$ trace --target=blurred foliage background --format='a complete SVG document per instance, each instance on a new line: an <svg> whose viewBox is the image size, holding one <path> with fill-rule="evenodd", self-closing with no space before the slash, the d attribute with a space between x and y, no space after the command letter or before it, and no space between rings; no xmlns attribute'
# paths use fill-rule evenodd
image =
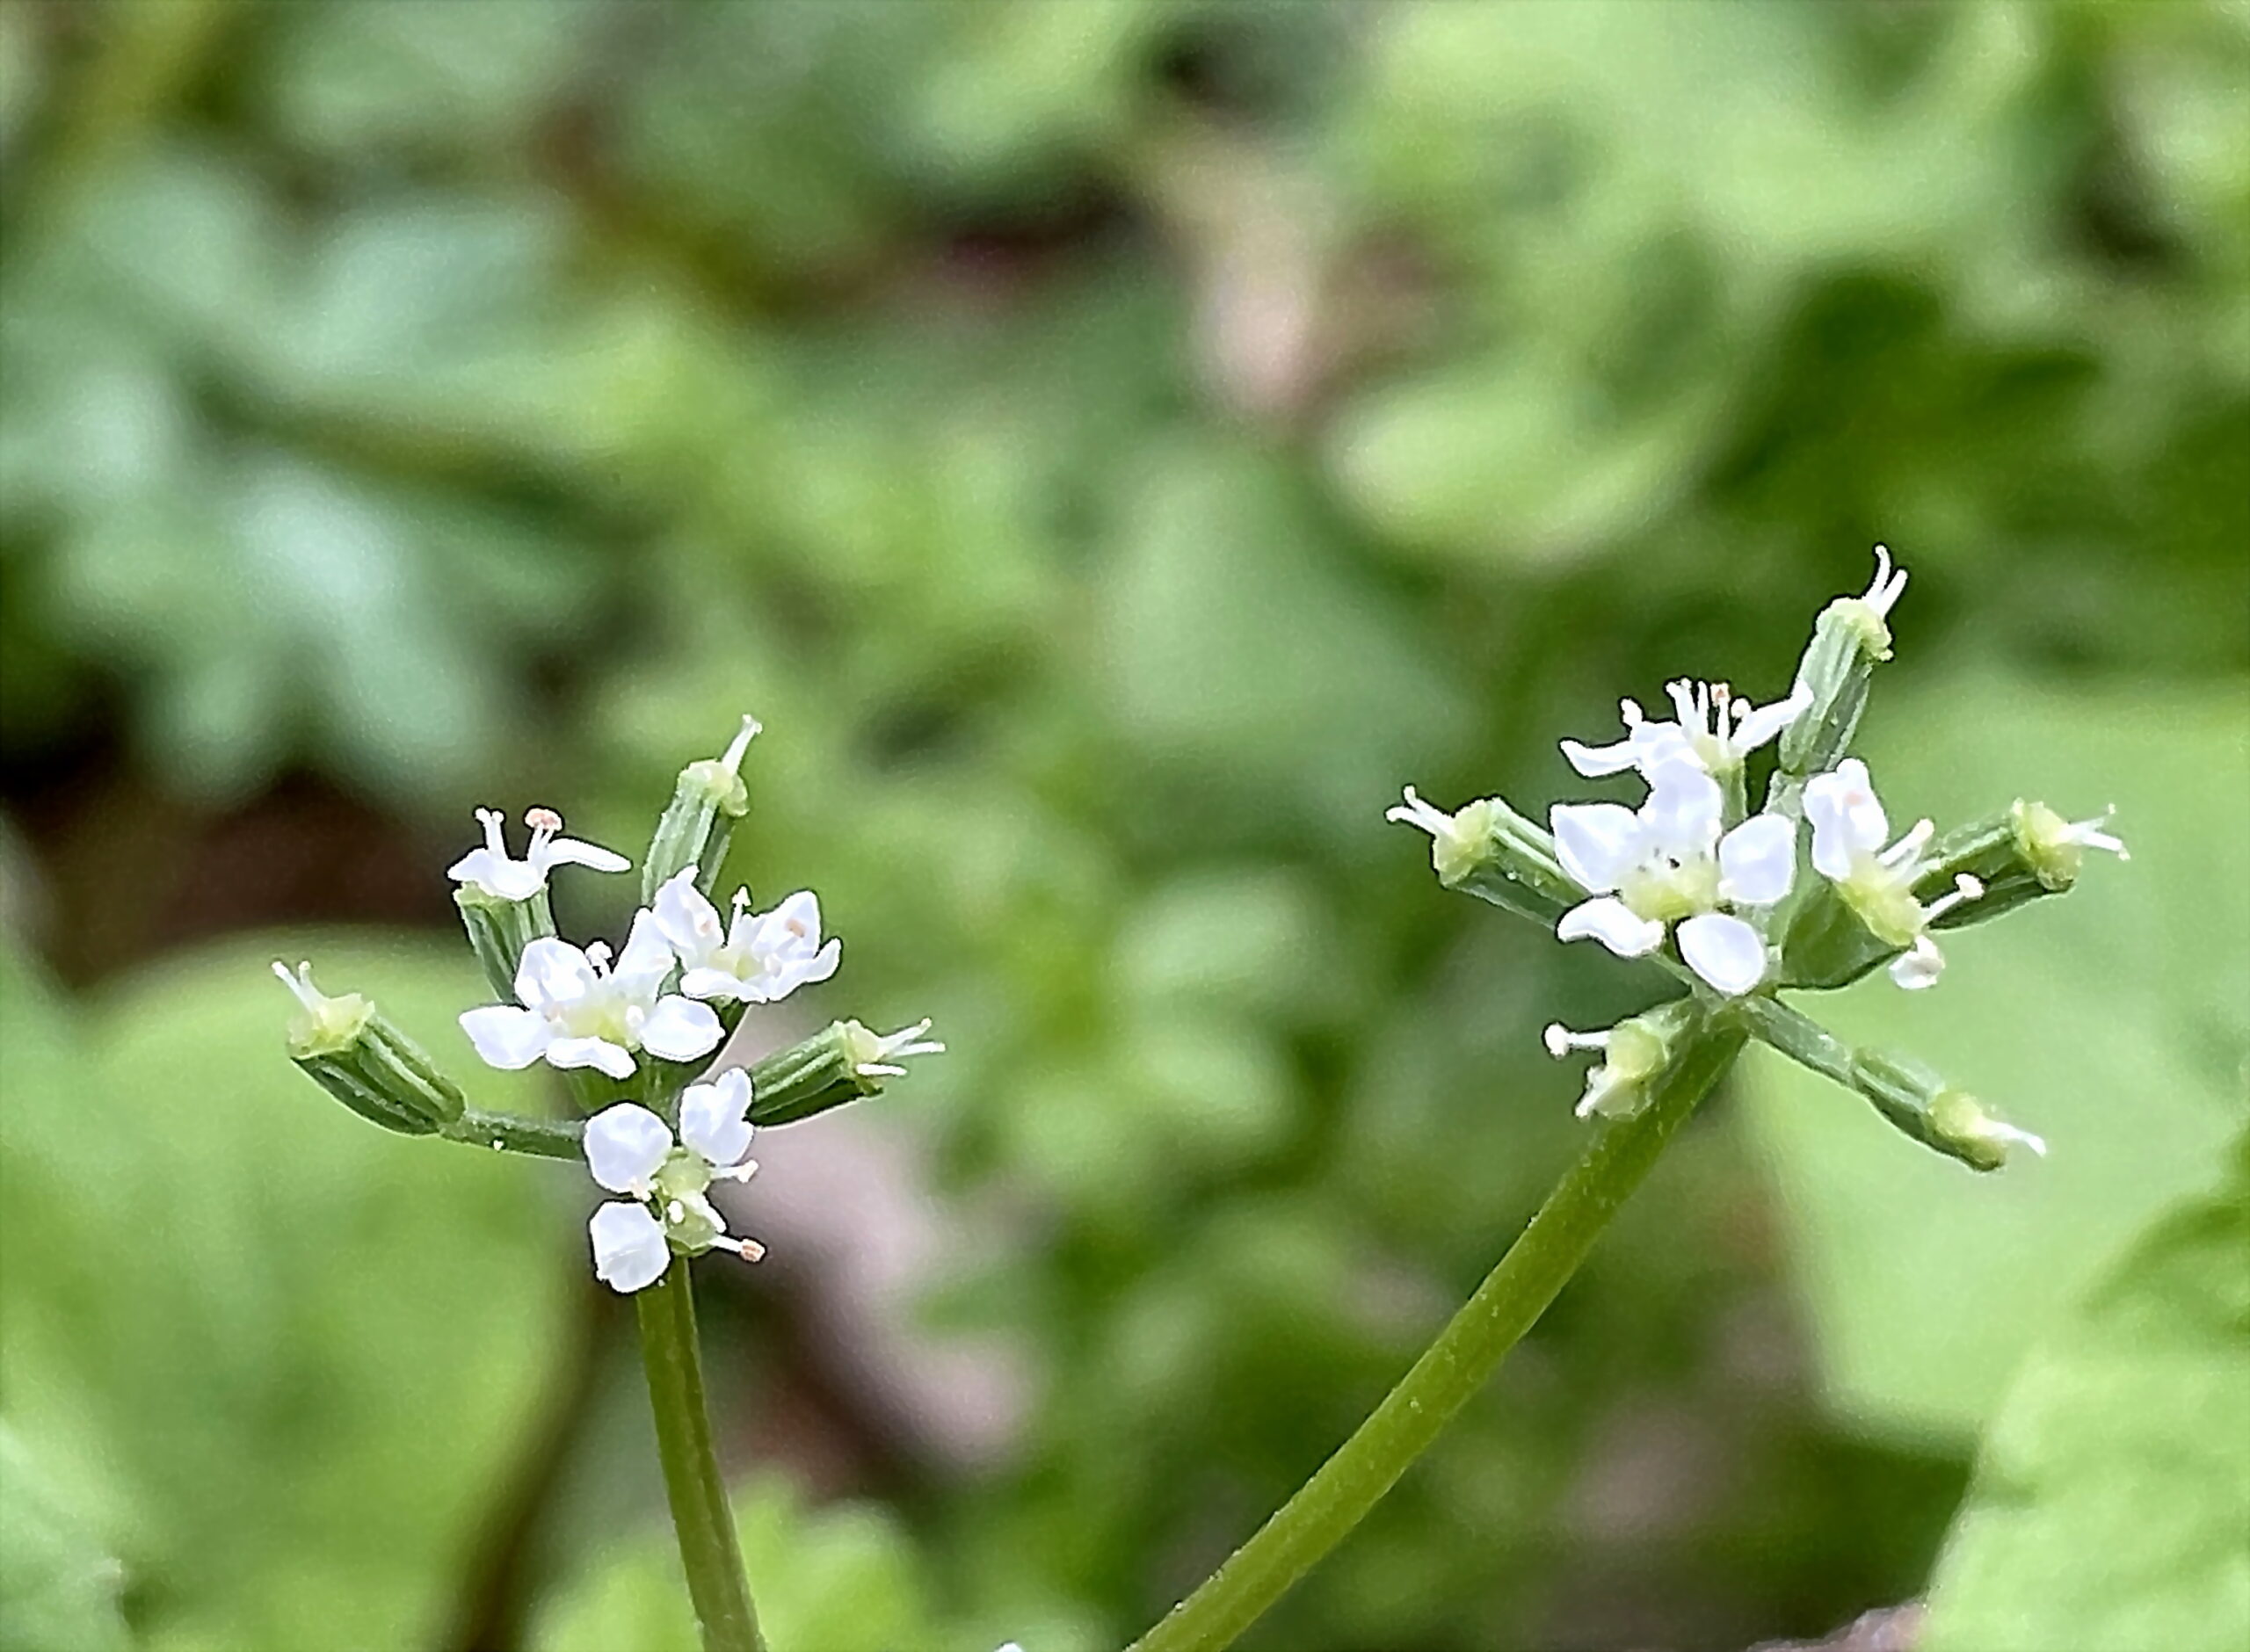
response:
<svg viewBox="0 0 2250 1652"><path fill-rule="evenodd" d="M2116 1646L2237 1647L2250 1629L2244 1467L2213 1442L2250 1438L2241 1184L2129 1241L2171 1200L2208 1199L2245 1112L2250 953L2250 8L2235 0L1795 5L1163 0L0 2L0 727L10 955L0 990L0 1639L29 1648L664 1647L686 1637L624 1310L587 1278L577 1178L370 1131L287 1069L268 958L313 955L468 1069L451 1014L479 996L439 876L480 803L558 805L582 835L635 849L679 764L763 717L734 868L764 896L817 887L847 967L798 1017L936 1018L953 1050L875 1104L773 1135L748 1224L776 1245L759 1272L704 1274L708 1357L762 1605L781 1648L1094 1648L1142 1628L1340 1440L1506 1243L1581 1139L1535 1030L1640 1008L1616 970L1436 888L1421 841L1380 821L1405 780L1447 804L1500 789L1534 810L1578 786L1553 750L1687 672L1777 695L1819 604L1863 584L1877 538L1914 570L1866 742L1896 818L1985 813L2027 792L2082 816L2114 801L2135 861L1959 946L1942 990L1910 1002L1877 982L1833 1006L1840 1026L1920 1051L2055 1144L2052 1159L1979 1181L1891 1136L1851 1098L1754 1062L1688 1134L1549 1320L1374 1519L1255 1634L1261 1647L1724 1647L1812 1634L1926 1590L1987 1423L2004 1421L1939 1576L1929 1643L1991 1652L2100 1624ZM565 926L614 930L630 896L588 876L562 888Z"/></svg>

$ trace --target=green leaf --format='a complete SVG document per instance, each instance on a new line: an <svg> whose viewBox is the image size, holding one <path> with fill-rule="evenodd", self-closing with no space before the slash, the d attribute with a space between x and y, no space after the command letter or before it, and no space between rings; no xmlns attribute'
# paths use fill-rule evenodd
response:
<svg viewBox="0 0 2250 1652"><path fill-rule="evenodd" d="M1969 1500L1941 1558L1932 1593L1924 1652L2037 1652L2065 1646L2087 1652L2237 1652L2250 1642L2250 1136L2243 1138L2225 1188L2174 1208L2139 1238L2123 1261L2026 1364L1989 1433Z"/></svg>
<svg viewBox="0 0 2250 1652"><path fill-rule="evenodd" d="M1419 650L1410 617L1332 543L1307 492L1288 472L1243 446L1178 441L1156 446L1127 504L1119 555L1103 592L1107 683L1123 731L1147 751L1208 777L1199 795L1230 804L1265 837L1305 815L1345 842L1363 841L1367 813L1397 791L1397 776L1441 766L1462 737L1466 706L1457 686Z"/></svg>
<svg viewBox="0 0 2250 1652"><path fill-rule="evenodd" d="M565 1296L579 1270L574 1187L552 1168L381 1133L335 1104L288 1065L281 1037L290 1003L265 970L275 953L317 958L324 987L367 990L493 1105L536 1105L521 1081L477 1070L451 1015L484 995L467 960L413 943L294 938L214 948L156 970L66 1019L19 968L0 976L8 1102L0 1129L0 1340L6 1346L9 1417L32 1438L102 1470L101 1505L121 1511L114 1539L136 1580L136 1616L152 1645L287 1648L424 1642L442 1632L476 1527L539 1417Z"/></svg>
<svg viewBox="0 0 2250 1652"><path fill-rule="evenodd" d="M1944 824L2006 807L2017 795L2044 799L2075 819L2115 801L2132 861L2092 858L2076 890L1946 940L1950 966L1936 990L1901 994L1879 973L1847 992L1796 1001L1848 1039L1920 1055L2005 1118L2046 1138L2052 1153L1980 1178L1909 1146L1853 1097L1767 1053L1746 1065L1744 1119L1773 1164L1833 1403L1876 1429L1963 1438L1980 1425L2024 1351L2093 1267L2166 1202L2197 1185L2240 1114L2245 1053L2250 1050L2250 840L2213 801L2250 795L2250 763L2234 699L2076 697L1967 681L1941 693L1879 692L1870 714L1870 768L1896 825L1928 813Z"/></svg>
<svg viewBox="0 0 2250 1652"><path fill-rule="evenodd" d="M819 1648L823 1652L888 1652L889 1648L939 1645L911 1544L889 1517L870 1507L846 1503L809 1511L784 1482L763 1480L735 1498L737 1521L762 1631L776 1648ZM608 1652L628 1646L637 1652L697 1652L699 1641L670 1528L658 1528L619 1545L543 1609L530 1637L533 1652Z"/></svg>
<svg viewBox="0 0 2250 1652"><path fill-rule="evenodd" d="M51 1652L107 1652L127 1646L128 1636L118 1610L117 1595L123 1570L87 1531L82 1514L11 1425L0 1422L0 1646Z"/></svg>

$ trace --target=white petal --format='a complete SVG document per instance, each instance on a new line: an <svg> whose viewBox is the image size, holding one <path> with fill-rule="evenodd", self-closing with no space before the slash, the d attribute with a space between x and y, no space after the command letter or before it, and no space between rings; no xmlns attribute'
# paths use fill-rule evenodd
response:
<svg viewBox="0 0 2250 1652"><path fill-rule="evenodd" d="M529 901L546 886L543 869L522 862L503 859L493 862L475 881L493 896L508 901Z"/></svg>
<svg viewBox="0 0 2250 1652"><path fill-rule="evenodd" d="M652 996L673 967L675 955L651 911L644 908L635 913L627 942L613 972L621 989L635 1000L644 1000Z"/></svg>
<svg viewBox="0 0 2250 1652"><path fill-rule="evenodd" d="M657 891L651 911L657 930L685 962L700 962L720 946L724 936L720 916L714 905L693 884L694 868L686 869L666 881Z"/></svg>
<svg viewBox="0 0 2250 1652"><path fill-rule="evenodd" d="M1846 758L1833 772L1811 778L1806 784L1804 797L1805 814L1814 830L1811 856L1816 869L1833 880L1849 877L1855 856L1882 850L1888 836L1887 817L1872 788L1865 765L1859 758Z"/></svg>
<svg viewBox="0 0 2250 1652"><path fill-rule="evenodd" d="M631 864L628 859L604 847L572 838L560 837L552 840L545 846L542 858L548 865L575 864L602 872L615 873L628 870Z"/></svg>
<svg viewBox="0 0 2250 1652"><path fill-rule="evenodd" d="M732 1002L745 996L744 983L730 971L715 967L696 967L685 971L679 990L689 998L717 1003Z"/></svg>
<svg viewBox="0 0 2250 1652"><path fill-rule="evenodd" d="M1638 815L1644 844L1685 861L1709 854L1720 836L1724 822L1724 795L1720 786L1699 764L1680 756L1670 756L1644 772L1651 793Z"/></svg>
<svg viewBox="0 0 2250 1652"><path fill-rule="evenodd" d="M791 952L809 950L820 944L821 923L817 899L811 891L797 891L758 919L754 945L759 951Z"/></svg>
<svg viewBox="0 0 2250 1652"><path fill-rule="evenodd" d="M592 1068L620 1082L631 1077L636 1067L632 1054L621 1045L597 1038L556 1038L546 1051L549 1064L564 1069Z"/></svg>
<svg viewBox="0 0 2250 1652"><path fill-rule="evenodd" d="M1756 931L1742 919L1723 914L1707 913L1688 917L1680 924L1675 933L1682 957L1697 975L1718 992L1730 996L1749 992L1764 979L1767 965L1765 945Z"/></svg>
<svg viewBox="0 0 2250 1652"><path fill-rule="evenodd" d="M482 1059L496 1068L514 1071L529 1066L547 1052L554 1030L545 1017L532 1010L506 1005L490 1005L462 1012L458 1021Z"/></svg>
<svg viewBox="0 0 2250 1652"><path fill-rule="evenodd" d="M1892 960L1889 967L1891 977L1899 988L1908 990L1922 990L1936 984L1943 970L1945 960L1942 952L1927 934L1917 938L1912 947Z"/></svg>
<svg viewBox="0 0 2250 1652"><path fill-rule="evenodd" d="M1579 775L1589 778L1600 778L1621 772L1636 765L1638 757L1635 741L1631 737L1606 747L1590 747L1571 739L1560 742L1560 748L1566 759Z"/></svg>
<svg viewBox="0 0 2250 1652"><path fill-rule="evenodd" d="M831 938L817 953L810 955L785 955L771 960L761 982L748 983L757 1002L772 1003L785 997L802 985L824 981L833 975L839 962L840 941Z"/></svg>
<svg viewBox="0 0 2250 1652"><path fill-rule="evenodd" d="M678 1061L693 1061L706 1055L720 1043L725 1032L715 1013L708 1005L675 994L660 997L651 1009L640 1031L641 1047L661 1059Z"/></svg>
<svg viewBox="0 0 2250 1652"><path fill-rule="evenodd" d="M738 1164L749 1151L754 1131L745 1116L753 1098L752 1081L745 1069L736 1068L721 1074L715 1083L688 1086L681 1096L680 1140L715 1166L722 1168Z"/></svg>
<svg viewBox="0 0 2250 1652"><path fill-rule="evenodd" d="M1662 924L1637 917L1621 901L1606 895L1583 902L1563 914L1557 924L1557 938L1564 942L1591 935L1619 956L1643 956L1656 950L1662 943L1665 931Z"/></svg>
<svg viewBox="0 0 2250 1652"><path fill-rule="evenodd" d="M1792 887L1796 866L1796 822L1784 815L1760 814L1739 824L1721 840L1718 850L1721 899L1737 905L1767 906L1786 898Z"/></svg>
<svg viewBox="0 0 2250 1652"><path fill-rule="evenodd" d="M674 1145L672 1136L661 1117L635 1103L619 1103L593 1116L586 1123L583 1143L584 1154L596 1183L613 1192L645 1194L647 1185Z"/></svg>
<svg viewBox="0 0 2250 1652"><path fill-rule="evenodd" d="M1754 706L1745 714L1731 734L1730 743L1737 754L1746 754L1771 742L1809 709L1814 698L1809 686L1797 685L1786 699L1761 707Z"/></svg>
<svg viewBox="0 0 2250 1652"><path fill-rule="evenodd" d="M447 869L447 877L457 882L477 884L489 888L495 876L501 875L501 869L514 864L503 854L485 847L479 847L468 852Z"/></svg>
<svg viewBox="0 0 2250 1652"><path fill-rule="evenodd" d="M1589 893L1601 895L1615 891L1640 855L1641 825L1634 812L1614 802L1583 805L1557 805L1550 809L1550 828L1556 841L1557 855L1565 871Z"/></svg>
<svg viewBox="0 0 2250 1652"><path fill-rule="evenodd" d="M569 943L552 937L539 937L527 943L519 964L515 983L519 999L529 1008L541 1011L577 1002L593 989L596 977L585 953Z"/></svg>
<svg viewBox="0 0 2250 1652"><path fill-rule="evenodd" d="M621 1293L632 1293L655 1283L669 1267L671 1253L660 1226L642 1205L613 1201L599 1206L588 1223L598 1278Z"/></svg>

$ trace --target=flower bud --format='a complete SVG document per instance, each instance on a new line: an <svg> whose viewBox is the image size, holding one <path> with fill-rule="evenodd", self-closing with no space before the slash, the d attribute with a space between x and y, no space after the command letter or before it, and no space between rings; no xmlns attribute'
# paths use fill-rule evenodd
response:
<svg viewBox="0 0 2250 1652"><path fill-rule="evenodd" d="M462 883L454 890L454 900L470 945L495 995L504 1003L515 1001L515 976L523 953L531 940L556 934L548 893L542 887L526 900L511 900L493 894L474 883Z"/></svg>
<svg viewBox="0 0 2250 1652"><path fill-rule="evenodd" d="M1413 825L1432 836L1432 866L1446 888L1460 889L1551 929L1563 910L1582 900L1585 894L1561 867L1550 834L1496 797L1473 801L1449 815L1431 805L1408 787L1403 803L1386 812L1386 820Z"/></svg>
<svg viewBox="0 0 2250 1652"><path fill-rule="evenodd" d="M745 715L737 734L721 757L693 761L679 772L672 799L660 820L643 863L642 904L651 906L663 885L686 867L696 868L695 885L708 896L727 851L733 822L748 813L748 791L738 772L750 743L761 729L755 719Z"/></svg>
<svg viewBox="0 0 2250 1652"><path fill-rule="evenodd" d="M1877 572L1867 592L1835 599L1822 612L1798 668L1794 692L1809 698L1809 708L1787 728L1780 740L1778 768L1769 808L1810 776L1833 768L1847 751L1863 710L1875 665L1890 658L1891 637L1886 619L1906 583L1904 569L1894 570L1885 547L1876 546Z"/></svg>
<svg viewBox="0 0 2250 1652"><path fill-rule="evenodd" d="M1952 1087L1922 1062L1887 1052L1851 1047L1818 1023L1775 999L1744 1000L1741 1009L1752 1033L1800 1063L1859 1093L1872 1104L1885 1120L1912 1139L1978 1171L1996 1170L2006 1162L2010 1145L2022 1145L2043 1156L2046 1147L2038 1138L1989 1117L1973 1098Z"/></svg>
<svg viewBox="0 0 2250 1652"><path fill-rule="evenodd" d="M886 1079L904 1075L904 1058L942 1052L945 1046L924 1038L931 1025L925 1020L891 1034L878 1034L854 1019L836 1022L800 1043L754 1062L751 1069L754 1098L747 1117L760 1127L795 1122L850 1102L881 1093Z"/></svg>
<svg viewBox="0 0 2250 1652"><path fill-rule="evenodd" d="M2048 895L2065 893L2075 885L2087 848L2098 848L2130 859L2123 844L2104 829L2106 816L2072 823L2045 804L2018 799L2006 813L1949 835L1933 846L1934 867L1956 868L1978 877L1986 888L1984 897L1936 919L1937 927L1952 927L1982 921Z"/></svg>
<svg viewBox="0 0 2250 1652"><path fill-rule="evenodd" d="M288 1028L291 1061L337 1099L371 1122L403 1134L428 1135L460 1119L464 1106L461 1092L439 1071L430 1056L359 994L330 998L313 985L308 963L293 972L277 960L272 968L301 1006Z"/></svg>
<svg viewBox="0 0 2250 1652"><path fill-rule="evenodd" d="M1942 1089L1929 1102L1929 1119L1943 1149L1977 1170L1988 1171L2002 1168L2014 1147L2021 1146L2043 1157L2048 1149L2042 1138L1990 1117L1973 1097L1952 1089Z"/></svg>

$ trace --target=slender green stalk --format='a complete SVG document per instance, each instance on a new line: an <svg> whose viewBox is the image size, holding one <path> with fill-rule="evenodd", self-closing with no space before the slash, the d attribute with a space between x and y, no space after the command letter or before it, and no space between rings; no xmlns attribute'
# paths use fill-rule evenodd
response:
<svg viewBox="0 0 2250 1652"><path fill-rule="evenodd" d="M1130 1648L1128 1652L1221 1652L1354 1528L1474 1394L1571 1278L1615 1213L1644 1177L1669 1138L1730 1067L1745 1041L1741 1031L1729 1024L1711 1027L1653 1083L1644 1110L1606 1127L1480 1286L1368 1420L1283 1506L1206 1582Z"/></svg>
<svg viewBox="0 0 2250 1652"><path fill-rule="evenodd" d="M578 1120L532 1118L469 1108L438 1133L446 1139L492 1149L566 1160L583 1159L584 1124Z"/></svg>
<svg viewBox="0 0 2250 1652"><path fill-rule="evenodd" d="M713 1447L700 1363L688 1264L678 1257L657 1283L641 1291L636 1297L642 1351L670 1505L704 1652L766 1652L747 1587L734 1523Z"/></svg>

